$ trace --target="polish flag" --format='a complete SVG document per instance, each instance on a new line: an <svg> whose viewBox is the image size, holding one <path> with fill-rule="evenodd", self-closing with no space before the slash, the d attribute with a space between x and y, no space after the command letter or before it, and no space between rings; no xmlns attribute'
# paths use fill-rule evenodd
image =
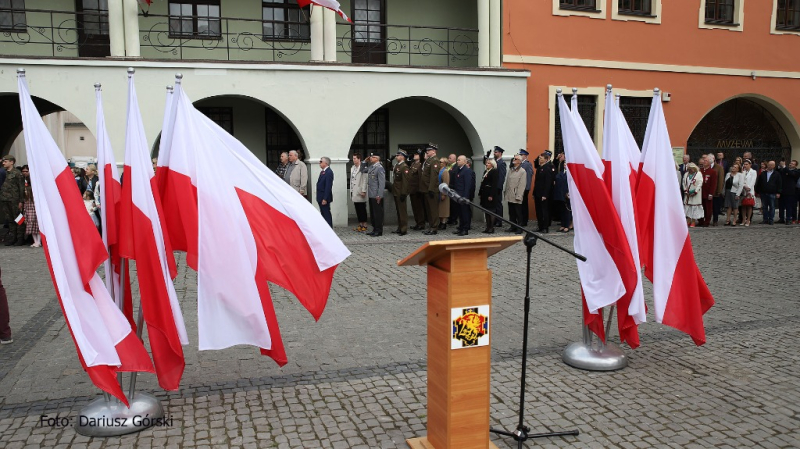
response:
<svg viewBox="0 0 800 449"><path fill-rule="evenodd" d="M601 308L614 304L635 288L636 269L623 227L603 179L604 168L603 163L577 111L577 97L573 95L571 112L562 95L558 94L558 100L562 133L568 172L569 188L575 227L574 245L575 251L587 257L587 262L578 262L578 269L581 281L584 304L584 323L604 341L605 337L602 325L602 315L598 312Z"/></svg>
<svg viewBox="0 0 800 449"><path fill-rule="evenodd" d="M153 365L142 343L135 335L121 311L117 308L96 271L100 264L108 257L99 234L86 210L79 190L71 170L43 122L32 100L23 74L18 79L20 103L33 192L37 202L37 216L48 265L55 289L82 366L96 386L129 405L116 377L116 372L153 372Z"/></svg>
<svg viewBox="0 0 800 449"><path fill-rule="evenodd" d="M17 225L20 225L24 223L25 219L23 214L21 212L14 220Z"/></svg>
<svg viewBox="0 0 800 449"><path fill-rule="evenodd" d="M636 142L610 89L606 94L603 143L603 156L605 169L604 178L624 231L634 264L638 268L639 256L636 223L634 195L637 178L633 165L637 166L641 157ZM639 346L639 339L637 325L646 321L646 310L643 291L641 270L637 269L635 283L617 303L618 327L621 339L634 349Z"/></svg>
<svg viewBox="0 0 800 449"><path fill-rule="evenodd" d="M341 10L341 6L339 2L335 0L297 0L298 5L302 8L307 6L312 3L314 4L334 11L341 17L345 20L352 23L352 20Z"/></svg>
<svg viewBox="0 0 800 449"><path fill-rule="evenodd" d="M641 165L636 196L639 225L639 241L640 255L645 274L653 283L654 301L656 321L675 328L689 334L698 346L705 343L705 333L702 315L714 305L714 300L695 262L678 183L670 140L663 111L660 95L657 90L652 103L642 152Z"/></svg>
<svg viewBox="0 0 800 449"><path fill-rule="evenodd" d="M100 214L102 226L102 240L110 255L104 263L105 279L106 288L111 292L118 307L122 309L131 326L135 329L130 283L126 268L124 291L121 287L121 258L119 254L119 240L118 236L119 222L119 203L121 196L121 187L118 169L110 142L105 123L101 89L98 83L96 87L96 107L97 157L99 181L101 189L100 199Z"/></svg>
<svg viewBox="0 0 800 449"><path fill-rule="evenodd" d="M335 269L350 253L312 205L267 168L244 146L197 110L176 83L172 113L176 116L171 130L171 142L167 142L169 159L160 159L159 175L166 178L165 202L196 198L196 204L168 212L167 224L183 227L169 231L181 233L197 241L187 241L188 258L194 258L198 273L198 312L199 346L200 350L221 349L240 344L257 346L280 365L288 363L267 283L272 282L292 292L315 319L319 318L327 302ZM219 176L219 160L224 160L226 168L237 176Z"/></svg>
<svg viewBox="0 0 800 449"><path fill-rule="evenodd" d="M120 205L120 228L119 232L120 252L122 256L136 261L142 311L147 328L157 376L161 387L167 390L178 390L185 365L182 346L189 343L182 315L172 280L176 274L175 262L168 240L164 236L160 219L161 211L160 199L155 188L155 178L139 109L132 72L129 74L125 164Z"/></svg>

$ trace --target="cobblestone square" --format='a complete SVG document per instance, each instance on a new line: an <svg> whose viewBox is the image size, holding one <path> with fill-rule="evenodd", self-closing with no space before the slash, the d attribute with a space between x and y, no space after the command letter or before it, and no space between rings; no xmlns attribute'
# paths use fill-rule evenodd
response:
<svg viewBox="0 0 800 449"><path fill-rule="evenodd" d="M180 391L160 391L153 375L139 375L138 387L159 397L174 425L116 438L89 438L78 435L72 426L41 426L40 415L76 418L83 406L100 395L82 370L53 289L42 249L0 247L4 282L9 298L15 343L0 347L0 447L183 448L239 447L254 448L406 448L405 439L426 434L426 348L425 269L397 267L395 263L427 240L418 231L402 237L368 238L341 227L337 232L353 254L337 270L327 309L317 323L295 299L279 288L271 289L290 363L281 369L251 346L218 351L197 352L196 275L179 255L179 276L175 281L192 343L185 348L186 367ZM641 347L635 351L625 347L631 364L623 370L606 374L573 369L561 362L561 350L580 337L580 286L574 259L541 242L533 251L532 302L525 422L535 432L578 429L580 436L529 441L528 447L657 448L791 448L800 447L800 357L795 350L800 342L800 290L800 226L760 226L748 228L712 228L691 230L696 259L717 303L706 315L707 345L696 348L689 337L652 321L640 326ZM517 421L523 314L525 249L519 244L489 259L493 275L493 328L491 426L513 430ZM513 440L492 436L499 448L517 447ZM554 241L572 247L572 235L550 235ZM652 308L650 284L645 280L646 297ZM449 231L437 237L451 238Z"/></svg>

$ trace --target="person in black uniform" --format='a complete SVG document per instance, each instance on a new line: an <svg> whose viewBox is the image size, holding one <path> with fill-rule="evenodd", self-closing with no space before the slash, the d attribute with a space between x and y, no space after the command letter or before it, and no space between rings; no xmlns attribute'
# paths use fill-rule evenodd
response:
<svg viewBox="0 0 800 449"><path fill-rule="evenodd" d="M534 163L536 171L536 175L534 180L533 193L538 225L538 231L548 233L551 222L550 215L550 206L549 202L552 196L555 178L555 169L551 161L552 154L550 151L546 151L540 155Z"/></svg>
<svg viewBox="0 0 800 449"><path fill-rule="evenodd" d="M480 199L481 206L491 211L497 211L497 203L501 201L501 191L498 165L495 159L487 158L485 162L486 171L484 173L480 186L478 195ZM485 212L486 226L482 233L494 233L495 217Z"/></svg>

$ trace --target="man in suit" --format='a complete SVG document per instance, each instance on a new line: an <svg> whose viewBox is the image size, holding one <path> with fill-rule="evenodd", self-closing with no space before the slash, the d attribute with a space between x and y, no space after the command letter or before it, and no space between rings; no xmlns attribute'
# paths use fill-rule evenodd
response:
<svg viewBox="0 0 800 449"><path fill-rule="evenodd" d="M782 222L788 225L796 222L798 217L795 215L796 209L796 186L800 177L800 170L798 170L798 161L792 160L789 165L781 169L780 173L782 177L782 190L780 200L780 218L779 223Z"/></svg>
<svg viewBox="0 0 800 449"><path fill-rule="evenodd" d="M322 157L319 162L321 170L317 183L316 190L316 198L319 205L321 214L327 223L332 227L331 203L333 202L332 189L334 178L333 171L329 168L330 164L330 159L327 157Z"/></svg>
<svg viewBox="0 0 800 449"><path fill-rule="evenodd" d="M369 200L370 216L373 228L373 231L367 234L373 237L382 236L383 228L384 210L383 193L385 189L386 176L385 171L380 162L380 156L373 153L369 159L369 165L363 163L362 172L367 174L368 178L367 185L367 195Z"/></svg>
<svg viewBox="0 0 800 449"><path fill-rule="evenodd" d="M496 199L494 212L501 217L503 216L503 202L502 193L504 189L504 185L507 174L507 170L508 168L503 158L504 149L496 145L493 152L497 167L497 174L498 178L497 182L499 191L497 201ZM502 221L494 217L495 222L494 227L502 227Z"/></svg>
<svg viewBox="0 0 800 449"><path fill-rule="evenodd" d="M396 155L397 162L393 171L393 180L391 188L395 203L398 220L398 229L391 232L401 235L407 235L408 225L408 213L406 200L409 194L409 190L410 168L406 162L408 156L405 151L399 150Z"/></svg>
<svg viewBox="0 0 800 449"><path fill-rule="evenodd" d="M528 161L529 152L523 149L518 152L522 156L523 162L522 160L521 168L525 170L526 174L526 189L525 189L521 207L522 216L517 218L521 226L526 227L528 223L529 212L528 199L532 184L534 169L530 161Z"/></svg>
<svg viewBox="0 0 800 449"><path fill-rule="evenodd" d="M755 188L756 193L760 195L762 203L763 215L764 219L761 224L774 225L775 203L776 198L780 199L783 186L781 175L775 170L776 166L774 161L767 162L767 170L761 173L757 180Z"/></svg>
<svg viewBox="0 0 800 449"><path fill-rule="evenodd" d="M683 163L679 165L680 179L679 186L681 185L686 172L688 168L688 164L691 162L691 158L688 154L684 154L683 159ZM681 192L682 200L685 196L685 193L682 187Z"/></svg>
<svg viewBox="0 0 800 449"><path fill-rule="evenodd" d="M467 157L461 154L457 159L454 175L455 179L452 179L453 188L457 194L464 198L470 198L470 194L474 196L475 182L475 177L474 172L467 164ZM471 225L471 217L470 210L471 206L468 204L457 204L458 208L459 224L458 228L454 233L461 237L467 235Z"/></svg>
<svg viewBox="0 0 800 449"><path fill-rule="evenodd" d="M535 162L536 174L533 189L533 194L537 218L538 230L540 232L548 233L551 222L550 215L550 202L555 180L555 168L550 160L552 155L551 151L546 151L539 156Z"/></svg>

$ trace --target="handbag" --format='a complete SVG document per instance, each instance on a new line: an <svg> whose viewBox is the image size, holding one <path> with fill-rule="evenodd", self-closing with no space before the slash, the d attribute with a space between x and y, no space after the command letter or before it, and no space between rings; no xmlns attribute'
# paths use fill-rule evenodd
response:
<svg viewBox="0 0 800 449"><path fill-rule="evenodd" d="M741 204L743 206L755 206L755 198L751 195L748 194L742 201Z"/></svg>

